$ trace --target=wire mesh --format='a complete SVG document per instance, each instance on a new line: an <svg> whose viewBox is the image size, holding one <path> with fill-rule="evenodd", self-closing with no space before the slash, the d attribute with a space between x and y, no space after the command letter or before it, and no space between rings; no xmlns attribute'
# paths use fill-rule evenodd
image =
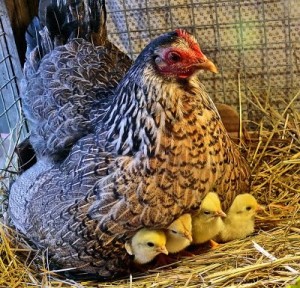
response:
<svg viewBox="0 0 300 288"><path fill-rule="evenodd" d="M255 108L247 99L251 96L248 88L254 89L258 96L266 97L266 90L271 91L271 100L279 109L284 109L286 105L281 99L286 99L287 104L300 88L300 9L299 0L139 0L135 1L127 0L106 1L109 12L108 29L111 40L134 59L142 49L151 39L160 34L176 28L185 28L196 36L204 53L216 63L220 73L216 75L204 74L200 75L206 88L215 101L232 105L238 107L239 99L238 78L240 78L240 85L243 98L241 103L245 118L256 120L258 116ZM300 110L300 99L297 103Z"/></svg>
<svg viewBox="0 0 300 288"><path fill-rule="evenodd" d="M13 155L16 145L25 137L26 131L23 124L24 122L21 114L21 110L19 98L19 82L22 74L17 52L14 41L14 39L4 3L0 3L0 172L3 178L3 171L10 170L17 170L16 160Z"/></svg>

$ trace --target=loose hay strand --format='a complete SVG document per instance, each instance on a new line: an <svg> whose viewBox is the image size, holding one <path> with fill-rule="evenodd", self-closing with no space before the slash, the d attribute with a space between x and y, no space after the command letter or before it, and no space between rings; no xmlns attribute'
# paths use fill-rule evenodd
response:
<svg viewBox="0 0 300 288"><path fill-rule="evenodd" d="M279 259L277 258L264 249L261 245L257 244L256 242L252 240L252 242L255 248L265 256L271 260L273 261L277 261ZM295 274L299 274L300 273L296 270L287 265L283 266L289 271Z"/></svg>

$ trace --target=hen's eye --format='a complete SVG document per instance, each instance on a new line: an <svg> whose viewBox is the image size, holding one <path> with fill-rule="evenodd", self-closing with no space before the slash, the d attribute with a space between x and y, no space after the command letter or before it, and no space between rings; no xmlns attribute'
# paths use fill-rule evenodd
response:
<svg viewBox="0 0 300 288"><path fill-rule="evenodd" d="M169 58L167 59L175 63L178 62L182 61L180 60L182 59L180 54L176 52L169 52L167 57Z"/></svg>
<svg viewBox="0 0 300 288"><path fill-rule="evenodd" d="M150 247L154 247L154 243L150 242L147 242L147 245Z"/></svg>
<svg viewBox="0 0 300 288"><path fill-rule="evenodd" d="M247 206L246 209L248 211L249 211L253 208L251 206Z"/></svg>

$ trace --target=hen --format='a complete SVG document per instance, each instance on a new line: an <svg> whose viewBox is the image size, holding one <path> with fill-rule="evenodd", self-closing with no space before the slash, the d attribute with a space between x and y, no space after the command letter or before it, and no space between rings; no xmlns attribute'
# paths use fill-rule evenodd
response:
<svg viewBox="0 0 300 288"><path fill-rule="evenodd" d="M94 109L93 128L78 134L79 140L70 147L70 151L65 159L53 164L47 160L39 159L37 163L21 175L10 189L9 210L15 225L39 247L46 248L54 264L86 273L95 273L103 277L112 277L128 272L130 258L123 245L141 228L165 229L180 215L198 210L203 198L208 191L216 190L226 210L237 193L248 191L250 174L247 163L227 134L213 102L205 92L198 78L200 69L215 71L215 66L201 51L196 39L185 31L179 29L157 37L144 49L124 77L115 88L107 89L106 99L112 99L98 111ZM97 51L110 60L110 54L105 54L105 48L98 48L82 40L71 40L67 45L55 47L49 55L64 55L59 52L84 43L92 58ZM67 61L77 62L81 50L68 55ZM47 87L55 87L64 77L57 81L47 78ZM95 64L95 74L102 78L103 69ZM48 73L47 65L39 68L40 73ZM59 121L59 115L53 114L53 121ZM68 74L79 74L68 67ZM58 57L55 63L61 63Z"/></svg>
<svg viewBox="0 0 300 288"><path fill-rule="evenodd" d="M133 62L106 39L106 12L104 0L81 1L67 0L59 0L53 5L51 0L40 1L39 12L39 18L35 18L26 33L27 47L26 56L27 60L24 66L24 76L21 87L23 110L29 124L31 133L30 140L38 158L45 156L52 160L57 161L65 158L73 144L82 137L93 131L92 119L93 115L93 109L99 113L105 103L111 101L110 97L107 97L116 86Z"/></svg>

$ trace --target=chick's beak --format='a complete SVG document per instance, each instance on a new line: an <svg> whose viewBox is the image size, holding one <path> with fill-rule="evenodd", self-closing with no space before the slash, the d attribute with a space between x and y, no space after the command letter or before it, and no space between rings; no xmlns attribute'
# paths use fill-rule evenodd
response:
<svg viewBox="0 0 300 288"><path fill-rule="evenodd" d="M184 235L191 243L193 240L192 236L189 232L185 232Z"/></svg>
<svg viewBox="0 0 300 288"><path fill-rule="evenodd" d="M261 205L259 205L256 207L256 211L261 211L265 210L265 207Z"/></svg>
<svg viewBox="0 0 300 288"><path fill-rule="evenodd" d="M227 217L226 213L221 210L220 210L216 212L215 215L217 217L223 217L223 218Z"/></svg>
<svg viewBox="0 0 300 288"><path fill-rule="evenodd" d="M199 69L207 70L212 72L214 73L218 73L218 71L214 63L210 60L205 57L205 58L204 62L199 63L198 65Z"/></svg>
<svg viewBox="0 0 300 288"><path fill-rule="evenodd" d="M157 248L157 252L162 253L168 255L168 251L165 246L162 246Z"/></svg>

